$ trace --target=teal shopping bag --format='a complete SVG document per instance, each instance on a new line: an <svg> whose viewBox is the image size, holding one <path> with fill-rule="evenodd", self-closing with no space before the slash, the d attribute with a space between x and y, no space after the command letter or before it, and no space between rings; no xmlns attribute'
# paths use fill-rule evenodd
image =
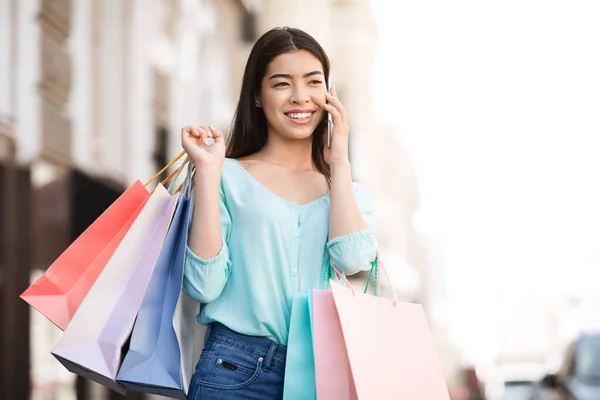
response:
<svg viewBox="0 0 600 400"><path fill-rule="evenodd" d="M308 294L297 294L293 300L290 327L288 340L284 384L283 400L294 400L301 399L305 400L316 399L316 388L314 358L313 351L311 321L309 302Z"/></svg>

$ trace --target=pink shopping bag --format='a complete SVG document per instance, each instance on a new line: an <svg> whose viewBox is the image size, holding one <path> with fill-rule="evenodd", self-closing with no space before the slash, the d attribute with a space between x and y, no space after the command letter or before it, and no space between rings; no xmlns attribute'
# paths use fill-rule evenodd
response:
<svg viewBox="0 0 600 400"><path fill-rule="evenodd" d="M331 279L331 289L340 324L358 399L444 400L450 400L439 358L436 351L433 337L430 331L423 308L418 304L397 301L395 293L393 301L357 292L349 286L345 287ZM313 307L313 315L318 308ZM380 265L381 270L385 273L385 269Z"/></svg>
<svg viewBox="0 0 600 400"><path fill-rule="evenodd" d="M355 386L350 367L347 351L342 332L341 326L332 292L328 290L312 289L312 327L317 399L322 400L336 400L340 399L351 400L356 400L357 396Z"/></svg>

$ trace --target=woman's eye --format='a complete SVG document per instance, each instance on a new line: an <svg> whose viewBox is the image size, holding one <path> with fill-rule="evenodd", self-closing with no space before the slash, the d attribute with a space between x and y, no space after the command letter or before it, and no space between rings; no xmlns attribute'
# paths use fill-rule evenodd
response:
<svg viewBox="0 0 600 400"><path fill-rule="evenodd" d="M283 87L289 84L286 82L281 82L276 84L275 83L274 87Z"/></svg>
<svg viewBox="0 0 600 400"><path fill-rule="evenodd" d="M310 84L314 84L319 85L323 83L322 81L318 80L313 80L308 83Z"/></svg>

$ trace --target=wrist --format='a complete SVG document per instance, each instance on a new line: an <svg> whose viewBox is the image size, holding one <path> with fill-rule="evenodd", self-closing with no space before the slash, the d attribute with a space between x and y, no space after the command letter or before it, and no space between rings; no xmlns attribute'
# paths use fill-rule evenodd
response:
<svg viewBox="0 0 600 400"><path fill-rule="evenodd" d="M212 166L208 167L202 167L195 170L194 178L195 185L204 185L214 183L219 183L221 176L221 166Z"/></svg>
<svg viewBox="0 0 600 400"><path fill-rule="evenodd" d="M347 180L352 181L352 175L351 166L349 162L344 163L338 163L330 165L331 177L332 181L340 181Z"/></svg>
<svg viewBox="0 0 600 400"><path fill-rule="evenodd" d="M346 160L339 162L333 163L330 165L330 169L332 174L340 172L346 173L347 172L351 172L351 166L350 161Z"/></svg>

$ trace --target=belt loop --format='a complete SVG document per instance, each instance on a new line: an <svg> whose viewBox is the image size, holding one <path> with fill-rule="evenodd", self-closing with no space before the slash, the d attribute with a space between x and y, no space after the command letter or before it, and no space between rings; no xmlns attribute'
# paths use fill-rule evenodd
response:
<svg viewBox="0 0 600 400"><path fill-rule="evenodd" d="M267 353L264 365L265 372L266 371L270 370L272 363L278 344L279 343L277 343L273 341Z"/></svg>

